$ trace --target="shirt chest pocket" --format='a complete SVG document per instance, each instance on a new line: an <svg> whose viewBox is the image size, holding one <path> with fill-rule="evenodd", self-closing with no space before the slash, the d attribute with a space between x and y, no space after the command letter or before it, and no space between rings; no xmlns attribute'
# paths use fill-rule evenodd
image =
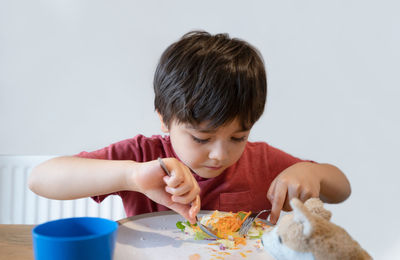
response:
<svg viewBox="0 0 400 260"><path fill-rule="evenodd" d="M219 207L221 211L233 212L244 211L250 211L252 207L252 197L250 191L240 191L242 192L221 193L220 192L219 201Z"/></svg>

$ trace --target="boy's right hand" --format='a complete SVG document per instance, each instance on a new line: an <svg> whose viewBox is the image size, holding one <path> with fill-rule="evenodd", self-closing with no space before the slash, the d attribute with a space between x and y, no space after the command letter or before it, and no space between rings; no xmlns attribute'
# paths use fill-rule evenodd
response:
<svg viewBox="0 0 400 260"><path fill-rule="evenodd" d="M137 164L133 173L128 181L130 184L130 189L143 193L150 199L175 211L192 223L196 223L196 216L200 209L200 189L198 184L191 172L189 168L175 158L164 158L163 160L171 174L171 177L167 176L157 160Z"/></svg>

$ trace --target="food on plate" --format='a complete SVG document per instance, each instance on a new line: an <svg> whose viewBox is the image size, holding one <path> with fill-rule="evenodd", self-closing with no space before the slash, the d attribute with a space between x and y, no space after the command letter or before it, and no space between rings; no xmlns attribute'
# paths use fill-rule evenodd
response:
<svg viewBox="0 0 400 260"><path fill-rule="evenodd" d="M200 223L206 226L221 239L216 240L216 242L220 247L220 249L231 249L236 247L241 244L246 246L246 239L260 239L266 229L270 227L266 223L259 219L254 222L246 236L241 236L238 232L242 224L251 213L242 211L236 213L228 212L222 212L217 210L209 214L205 215L200 219ZM197 240L215 240L205 233L195 224L193 225L188 222L177 221L176 226L185 233Z"/></svg>

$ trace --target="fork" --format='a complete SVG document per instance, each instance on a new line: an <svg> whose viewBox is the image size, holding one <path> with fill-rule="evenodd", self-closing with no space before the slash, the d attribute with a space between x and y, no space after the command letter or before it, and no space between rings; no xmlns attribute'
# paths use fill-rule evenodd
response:
<svg viewBox="0 0 400 260"><path fill-rule="evenodd" d="M213 233L208 227L200 223L196 215L196 222L200 229L204 232L211 237L215 239L221 239ZM158 161L161 167L168 176L172 176L171 175L168 169L163 161L160 157L158 157Z"/></svg>
<svg viewBox="0 0 400 260"><path fill-rule="evenodd" d="M196 222L200 229L208 235L213 238L217 240L222 239L216 235L206 226L200 223L200 222L197 217L196 215Z"/></svg>
<svg viewBox="0 0 400 260"><path fill-rule="evenodd" d="M265 212L269 212L272 210L261 210L263 211L251 213L242 224L239 230L239 235L243 236L247 234L252 225L252 224L256 219L258 216ZM273 224L266 220L267 224L271 225Z"/></svg>

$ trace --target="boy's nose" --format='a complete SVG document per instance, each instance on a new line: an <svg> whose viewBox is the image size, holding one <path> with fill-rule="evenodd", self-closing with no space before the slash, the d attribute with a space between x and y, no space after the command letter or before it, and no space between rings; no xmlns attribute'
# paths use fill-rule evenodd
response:
<svg viewBox="0 0 400 260"><path fill-rule="evenodd" d="M227 148L222 142L217 142L219 143L215 143L209 153L209 158L214 160L223 161L227 158L228 155Z"/></svg>

